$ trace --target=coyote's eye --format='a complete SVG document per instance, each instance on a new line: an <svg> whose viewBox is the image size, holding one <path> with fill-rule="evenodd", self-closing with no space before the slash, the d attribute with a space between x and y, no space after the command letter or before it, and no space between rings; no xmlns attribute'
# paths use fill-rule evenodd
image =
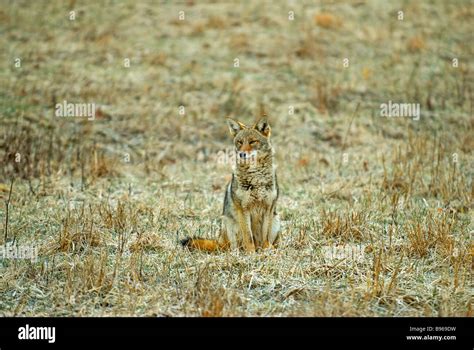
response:
<svg viewBox="0 0 474 350"><path fill-rule="evenodd" d="M243 142L239 140L240 141L236 141L236 145L239 147L241 147L243 143Z"/></svg>
<svg viewBox="0 0 474 350"><path fill-rule="evenodd" d="M251 140L249 144L255 146L259 144L259 141L257 140L253 140L252 142Z"/></svg>

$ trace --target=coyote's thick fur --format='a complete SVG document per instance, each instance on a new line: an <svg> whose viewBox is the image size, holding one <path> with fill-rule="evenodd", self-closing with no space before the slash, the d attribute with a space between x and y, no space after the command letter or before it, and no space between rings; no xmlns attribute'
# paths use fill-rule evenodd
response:
<svg viewBox="0 0 474 350"><path fill-rule="evenodd" d="M266 118L262 118L252 127L248 127L241 123L228 118L228 126L233 139L236 155L236 160L231 181L227 184L224 200L222 224L221 232L217 240L213 240L197 238L188 238L182 241L183 245L191 249L210 251L242 248L246 251L253 252L257 248L267 248L277 244L280 230L280 220L276 210L276 203L279 195L279 191L273 158L274 151L270 141L271 128Z"/></svg>

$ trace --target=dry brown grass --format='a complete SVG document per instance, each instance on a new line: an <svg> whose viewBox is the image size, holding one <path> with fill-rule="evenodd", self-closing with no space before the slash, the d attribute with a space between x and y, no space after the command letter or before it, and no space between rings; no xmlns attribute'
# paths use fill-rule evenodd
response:
<svg viewBox="0 0 474 350"><path fill-rule="evenodd" d="M339 27L342 23L340 19L333 15L329 13L319 13L314 16L315 23L319 26L325 28L335 28Z"/></svg>

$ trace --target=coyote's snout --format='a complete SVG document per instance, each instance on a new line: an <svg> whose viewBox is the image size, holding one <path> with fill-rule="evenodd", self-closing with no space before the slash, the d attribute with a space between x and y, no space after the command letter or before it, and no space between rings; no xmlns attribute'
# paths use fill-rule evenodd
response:
<svg viewBox="0 0 474 350"><path fill-rule="evenodd" d="M279 191L273 160L274 151L270 141L271 128L266 118L262 118L252 128L228 118L228 126L233 139L236 155L236 159L231 181L227 184L224 201L221 232L217 240L212 240L197 238L188 238L182 241L183 245L191 249L211 251L222 249L230 249L242 248L247 251L253 251L257 248L266 248L277 244L280 230L280 222L276 207Z"/></svg>

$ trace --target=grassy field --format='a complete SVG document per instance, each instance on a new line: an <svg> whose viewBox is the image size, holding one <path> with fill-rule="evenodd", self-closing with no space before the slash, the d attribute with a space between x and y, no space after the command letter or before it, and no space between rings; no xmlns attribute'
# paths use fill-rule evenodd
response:
<svg viewBox="0 0 474 350"><path fill-rule="evenodd" d="M38 1L0 1L0 244L37 248L38 260L0 259L0 316L473 316L473 268L474 80L472 24L474 20L473 1L413 1L261 2L238 4L232 2ZM229 116L250 124L265 112L270 119L281 193L278 207L284 224L280 248L249 254L234 251L214 254L185 251L178 243L185 236L217 237L225 187L231 173L232 142L224 119ZM94 103L95 119L56 116L56 103ZM420 117L383 117L380 106L388 102L420 104Z"/></svg>

